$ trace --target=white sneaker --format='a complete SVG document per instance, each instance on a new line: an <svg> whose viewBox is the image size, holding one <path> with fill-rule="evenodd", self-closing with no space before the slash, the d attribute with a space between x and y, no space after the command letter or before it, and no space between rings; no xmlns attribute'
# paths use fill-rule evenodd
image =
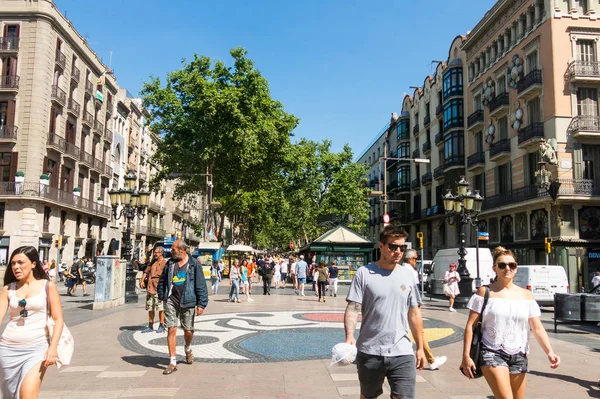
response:
<svg viewBox="0 0 600 399"><path fill-rule="evenodd" d="M248 302L253 302L255 301L251 298L248 298Z"/></svg>
<svg viewBox="0 0 600 399"><path fill-rule="evenodd" d="M439 369L439 367L443 365L447 360L447 357L445 356L439 356L441 357L436 357L433 363L430 363L429 368L430 370L434 370Z"/></svg>
<svg viewBox="0 0 600 399"><path fill-rule="evenodd" d="M303 293L301 293L301 296L305 296L305 294Z"/></svg>
<svg viewBox="0 0 600 399"><path fill-rule="evenodd" d="M456 312L456 310L452 307L450 307L449 310L451 312Z"/></svg>

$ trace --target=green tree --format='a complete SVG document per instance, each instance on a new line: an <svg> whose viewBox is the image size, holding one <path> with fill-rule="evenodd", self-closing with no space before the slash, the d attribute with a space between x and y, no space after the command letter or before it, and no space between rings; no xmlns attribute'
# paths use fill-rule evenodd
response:
<svg viewBox="0 0 600 399"><path fill-rule="evenodd" d="M152 182L152 187L175 172L186 177L179 180L175 188L175 196L179 197L207 190L205 174L211 174L214 184L213 195L222 202L221 212L228 216L248 210L248 195L268 186L273 177L280 171L293 130L298 125L298 119L285 111L281 103L271 98L267 80L256 70L243 47L230 50L234 65L230 67L221 61L214 62L208 57L195 55L189 63L184 60L182 69L168 73L164 85L157 76L145 83L142 92L143 105L151 112L150 128L161 136L162 142L153 157L160 171ZM219 233L223 232L222 224Z"/></svg>

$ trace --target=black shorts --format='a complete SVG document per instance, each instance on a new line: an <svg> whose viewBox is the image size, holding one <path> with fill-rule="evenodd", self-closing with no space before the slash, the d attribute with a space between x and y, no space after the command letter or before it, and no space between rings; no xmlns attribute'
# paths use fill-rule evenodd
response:
<svg viewBox="0 0 600 399"><path fill-rule="evenodd" d="M401 399L414 399L416 396L416 358L412 355L396 356L388 357L372 355L358 352L356 358L356 362L360 384L361 394L366 398L376 398L383 394L382 388L385 377L387 377L391 390L392 395L396 398Z"/></svg>
<svg viewBox="0 0 600 399"><path fill-rule="evenodd" d="M521 352L513 355L511 355L501 350L494 350L482 345L480 353L480 363L481 367L507 367L510 374L517 374L526 373L528 370L528 362L527 355Z"/></svg>

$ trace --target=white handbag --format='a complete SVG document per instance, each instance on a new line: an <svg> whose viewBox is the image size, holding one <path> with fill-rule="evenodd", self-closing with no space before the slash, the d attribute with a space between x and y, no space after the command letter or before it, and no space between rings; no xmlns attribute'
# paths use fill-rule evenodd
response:
<svg viewBox="0 0 600 399"><path fill-rule="evenodd" d="M74 350L74 339L67 326L63 322L63 327L60 339L57 348L57 359L56 364L59 369L62 367L70 364ZM48 291L48 282L46 282L47 308L47 319L46 324L49 342L52 340L55 323L50 314L50 309Z"/></svg>

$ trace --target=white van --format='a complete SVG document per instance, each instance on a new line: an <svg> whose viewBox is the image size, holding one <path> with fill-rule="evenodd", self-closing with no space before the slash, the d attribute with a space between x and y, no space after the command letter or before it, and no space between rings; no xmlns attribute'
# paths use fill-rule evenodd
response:
<svg viewBox="0 0 600 399"><path fill-rule="evenodd" d="M419 275L419 288L421 285L421 278L423 281L424 292L429 292L429 278L433 273L433 260L420 260L420 258L417 262L417 271Z"/></svg>
<svg viewBox="0 0 600 399"><path fill-rule="evenodd" d="M534 298L540 306L554 306L554 293L568 293L570 289L565 269L561 266L557 265L519 265L515 276L512 281L517 285L528 290L532 291Z"/></svg>
<svg viewBox="0 0 600 399"><path fill-rule="evenodd" d="M449 265L452 263L459 264L458 248L440 249L436 254L433 260L433 274L429 276L428 282L432 294L437 295L443 295L443 289L445 272L449 270ZM483 285L487 285L496 276L492 269L493 264L493 260L491 252L489 248L479 248L479 275ZM468 254L465 256L467 268L473 281L473 292L475 292L475 279L477 276L477 262L476 260L477 248L466 248Z"/></svg>

